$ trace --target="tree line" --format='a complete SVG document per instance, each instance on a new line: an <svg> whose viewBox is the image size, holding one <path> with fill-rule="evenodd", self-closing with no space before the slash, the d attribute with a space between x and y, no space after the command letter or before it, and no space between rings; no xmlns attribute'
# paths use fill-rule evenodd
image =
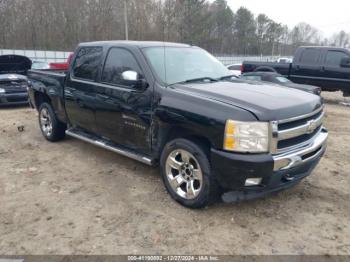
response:
<svg viewBox="0 0 350 262"><path fill-rule="evenodd" d="M254 15L248 8L241 7L234 13L225 0L217 0L213 1L203 0L0 0L0 48L19 49L34 49L72 51L79 42L102 40L116 40L125 39L124 6L125 1L128 18L128 34L130 40L151 40L181 42L200 46L215 54L256 55L291 55L299 45L323 45L350 46L350 35L343 30L329 39L322 37L318 29L306 23L301 23L292 28L271 19L264 14Z"/></svg>

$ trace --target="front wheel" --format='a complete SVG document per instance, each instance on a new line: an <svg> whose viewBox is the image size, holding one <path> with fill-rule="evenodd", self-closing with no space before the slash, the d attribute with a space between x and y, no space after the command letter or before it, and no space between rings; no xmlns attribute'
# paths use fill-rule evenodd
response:
<svg viewBox="0 0 350 262"><path fill-rule="evenodd" d="M53 142L58 141L64 138L65 134L66 126L58 120L51 105L48 103L42 103L39 108L39 123L41 131L44 137L49 141Z"/></svg>
<svg viewBox="0 0 350 262"><path fill-rule="evenodd" d="M164 149L161 158L160 165L162 177L167 190L174 200L187 207L194 208L202 208L215 201L219 195L218 186L216 180L212 175L210 171L210 165L207 154L202 146L185 139L176 139L167 144Z"/></svg>

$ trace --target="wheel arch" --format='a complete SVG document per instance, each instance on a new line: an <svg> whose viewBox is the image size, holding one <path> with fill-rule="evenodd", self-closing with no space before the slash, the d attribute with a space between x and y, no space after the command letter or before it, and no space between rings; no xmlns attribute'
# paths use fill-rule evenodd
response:
<svg viewBox="0 0 350 262"><path fill-rule="evenodd" d="M49 96L45 93L38 91L34 91L34 102L36 109L39 109L41 104L45 102L51 104L52 104L52 102Z"/></svg>
<svg viewBox="0 0 350 262"><path fill-rule="evenodd" d="M155 158L159 159L167 143L168 143L176 139L186 139L195 143L199 146L203 148L203 149L208 155L209 158L210 154L210 149L214 146L215 142L209 137L202 134L204 133L199 133L189 129L182 127L171 127L173 128L166 130L168 131L162 134L158 137L159 144L158 142L158 150L156 150L157 157Z"/></svg>

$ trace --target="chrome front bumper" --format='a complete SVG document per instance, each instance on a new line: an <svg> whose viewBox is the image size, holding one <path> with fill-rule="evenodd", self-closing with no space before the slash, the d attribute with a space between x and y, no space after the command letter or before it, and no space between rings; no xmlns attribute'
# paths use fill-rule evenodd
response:
<svg viewBox="0 0 350 262"><path fill-rule="evenodd" d="M299 166L312 160L320 156L325 152L328 138L328 131L323 127L320 131L309 144L305 147L273 156L274 164L274 171L278 171L290 169Z"/></svg>

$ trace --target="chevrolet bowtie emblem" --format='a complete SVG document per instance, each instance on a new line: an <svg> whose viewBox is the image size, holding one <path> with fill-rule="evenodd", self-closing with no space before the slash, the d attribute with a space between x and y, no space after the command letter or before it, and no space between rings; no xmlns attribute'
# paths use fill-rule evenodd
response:
<svg viewBox="0 0 350 262"><path fill-rule="evenodd" d="M315 121L314 120L310 120L309 122L308 120L307 134L311 134L317 127L317 125Z"/></svg>

